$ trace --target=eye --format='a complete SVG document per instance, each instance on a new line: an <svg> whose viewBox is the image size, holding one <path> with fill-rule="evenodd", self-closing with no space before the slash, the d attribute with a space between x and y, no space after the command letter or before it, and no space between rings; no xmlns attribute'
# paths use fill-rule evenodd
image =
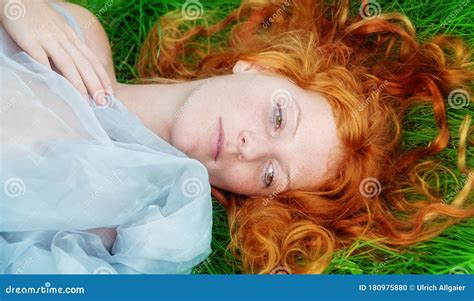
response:
<svg viewBox="0 0 474 301"><path fill-rule="evenodd" d="M263 181L266 188L270 187L273 182L274 174L273 166L274 165L270 164L268 169L265 172L263 177Z"/></svg>
<svg viewBox="0 0 474 301"><path fill-rule="evenodd" d="M277 106L273 111L273 123L275 124L276 128L277 129L278 129L282 126L283 120L283 111L280 105L281 104L277 104Z"/></svg>

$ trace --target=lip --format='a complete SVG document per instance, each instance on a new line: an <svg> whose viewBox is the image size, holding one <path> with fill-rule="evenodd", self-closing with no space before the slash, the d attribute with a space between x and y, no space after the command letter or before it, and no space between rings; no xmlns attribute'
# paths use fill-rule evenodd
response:
<svg viewBox="0 0 474 301"><path fill-rule="evenodd" d="M212 136L211 137L211 155L215 162L216 161L223 148L223 137L222 124L221 117L219 117L219 121L216 127Z"/></svg>

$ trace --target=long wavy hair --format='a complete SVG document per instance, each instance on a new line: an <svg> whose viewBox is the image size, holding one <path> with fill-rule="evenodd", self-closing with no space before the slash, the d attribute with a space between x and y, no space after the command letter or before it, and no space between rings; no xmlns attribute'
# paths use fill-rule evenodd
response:
<svg viewBox="0 0 474 301"><path fill-rule="evenodd" d="M334 111L339 135L345 150L345 157L335 176L313 191L278 191L266 197L248 197L225 192L213 187L213 194L227 209L231 240L228 247L241 262L243 273L270 273L276 267L284 267L292 273L322 273L328 265L335 251L351 245L356 239L369 240L387 249L396 249L432 238L454 223L474 215L474 207L471 203L474 174L465 164L466 147L474 142L467 137L472 134L471 119L467 115L459 130L458 167L466 177L451 203L443 200L439 181L431 185L433 176L450 170L432 157L447 147L450 136L446 115L448 106L444 99L454 91L469 101L472 94L469 85L474 78L471 62L471 51L461 38L443 35L436 36L422 43L417 41L414 27L407 17L399 13L385 13L373 18L351 15L349 0L330 2L321 0L245 0L223 20L213 24L189 22L182 12L171 12L161 18L149 33L141 50L138 66L141 79L161 82L193 80L231 73L233 65L241 59L272 68L304 89L316 91L325 96ZM406 150L401 147L402 124L408 109L418 103L431 103L438 133L427 146ZM419 196L410 201L409 193Z"/></svg>

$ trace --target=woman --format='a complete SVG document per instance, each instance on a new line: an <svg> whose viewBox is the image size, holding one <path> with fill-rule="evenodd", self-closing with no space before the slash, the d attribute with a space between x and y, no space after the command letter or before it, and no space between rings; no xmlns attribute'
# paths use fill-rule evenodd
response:
<svg viewBox="0 0 474 301"><path fill-rule="evenodd" d="M220 23L208 29L197 27L181 35L175 30L185 19L183 15L169 14L151 31L142 49L139 68L142 77L166 82L163 78L179 80L177 84L131 85L113 84L114 95L150 129L172 145L203 164L209 173L209 181L215 187L235 194L226 198L215 188L214 193L228 208L232 239L231 247L239 253L245 271L267 273L281 264L294 273L318 273L324 270L334 249L346 246L356 238L381 239L384 246L409 244L432 237L458 219L473 216L474 208L464 208L472 183L471 176L452 206L442 203L441 198L424 183L422 171L432 168L431 162L419 160L445 148L449 137L442 94L459 87L464 88L473 75L466 67L468 50L459 39L437 37L431 43L417 44L412 26L406 18L396 14L384 15L372 20L349 16L348 2L327 6L317 1L267 2L244 1L240 8ZM405 110L417 100L433 101L440 133L433 143L426 148L404 152L399 148L400 126ZM241 20L233 28L228 45L219 51L201 52L193 37L217 32L234 20ZM408 187L419 192L427 199L416 203L408 203L402 190ZM456 57L450 59L443 52L442 47L455 48ZM196 65L178 58L191 52ZM111 66L110 58L101 60L104 66ZM470 123L467 118L462 133L466 133ZM237 195L250 196L241 203ZM106 47L92 52L108 53ZM405 214L405 219L390 213ZM460 164L462 171L467 172L467 168Z"/></svg>

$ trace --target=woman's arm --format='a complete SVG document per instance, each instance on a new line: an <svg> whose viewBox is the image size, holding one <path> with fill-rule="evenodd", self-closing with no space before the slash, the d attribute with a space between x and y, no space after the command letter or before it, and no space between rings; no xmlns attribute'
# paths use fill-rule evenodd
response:
<svg viewBox="0 0 474 301"><path fill-rule="evenodd" d="M22 0L21 2L8 0L0 0L0 7L1 21L4 28L15 42L32 57L50 69L49 57L61 74L71 82L82 95L100 96L111 88L115 80L110 78L110 68L107 72L97 55L90 49L89 44L82 42L63 17L50 6L46 0ZM97 31L97 22L91 22L84 31ZM90 20L92 15L80 14L77 8L72 14L86 17ZM58 2L59 5L65 6L71 10L72 4Z"/></svg>

